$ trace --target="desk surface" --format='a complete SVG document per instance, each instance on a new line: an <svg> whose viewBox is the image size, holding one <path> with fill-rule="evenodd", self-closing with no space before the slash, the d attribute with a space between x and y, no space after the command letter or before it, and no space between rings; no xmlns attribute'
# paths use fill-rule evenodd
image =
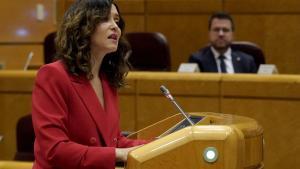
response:
<svg viewBox="0 0 300 169"><path fill-rule="evenodd" d="M27 162L11 161L0 161L0 169L32 169L32 167L33 163L31 162ZM114 168L117 169L123 169L125 168L119 167Z"/></svg>

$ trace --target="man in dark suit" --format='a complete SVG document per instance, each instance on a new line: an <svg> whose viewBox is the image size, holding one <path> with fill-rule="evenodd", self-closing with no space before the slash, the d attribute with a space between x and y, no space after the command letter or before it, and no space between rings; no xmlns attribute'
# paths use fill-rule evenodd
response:
<svg viewBox="0 0 300 169"><path fill-rule="evenodd" d="M257 68L255 63L253 57L247 54L240 51L232 50L230 46L234 36L234 25L233 20L230 15L220 12L212 15L209 20L209 33L210 45L207 47L201 49L190 56L189 61L193 63L198 63L199 67L202 72L209 72L232 73L257 73Z"/></svg>

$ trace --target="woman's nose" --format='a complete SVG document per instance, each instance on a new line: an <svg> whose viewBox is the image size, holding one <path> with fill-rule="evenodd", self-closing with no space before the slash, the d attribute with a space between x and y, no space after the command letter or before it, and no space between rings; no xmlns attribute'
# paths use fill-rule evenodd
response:
<svg viewBox="0 0 300 169"><path fill-rule="evenodd" d="M113 20L111 22L111 29L118 29L119 27L117 23Z"/></svg>

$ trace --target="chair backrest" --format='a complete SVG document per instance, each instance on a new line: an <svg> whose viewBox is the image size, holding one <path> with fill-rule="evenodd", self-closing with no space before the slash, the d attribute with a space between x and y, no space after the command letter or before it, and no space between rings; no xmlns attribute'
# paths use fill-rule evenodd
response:
<svg viewBox="0 0 300 169"><path fill-rule="evenodd" d="M254 43L245 41L235 41L231 44L231 48L234 50L238 50L250 55L253 56L255 62L257 67L258 68L260 64L265 64L265 58L264 54L262 50L259 46Z"/></svg>
<svg viewBox="0 0 300 169"><path fill-rule="evenodd" d="M162 33L154 32L132 32L126 34L126 37L131 47L131 53L129 58L129 62L130 62L134 70L151 71L170 71L171 69L171 64L169 46L166 38Z"/></svg>
<svg viewBox="0 0 300 169"><path fill-rule="evenodd" d="M33 153L34 148L34 144L35 136L33 127L31 114L29 114L27 115L22 117L18 120L16 129L17 147L17 151L14 159L20 161L33 161L34 159L34 151Z"/></svg>
<svg viewBox="0 0 300 169"><path fill-rule="evenodd" d="M51 32L53 33L50 33L45 37L43 45L44 47L44 63L46 64L50 63L54 61L54 58L56 53L55 42L56 32Z"/></svg>
<svg viewBox="0 0 300 169"><path fill-rule="evenodd" d="M171 64L169 46L166 38L163 34L156 32L133 32L125 34L130 45L132 50L130 55L129 60L134 70L139 70L160 71L171 71ZM44 62L45 64L53 62L56 53L55 42L56 32L52 32L45 37L44 42Z"/></svg>

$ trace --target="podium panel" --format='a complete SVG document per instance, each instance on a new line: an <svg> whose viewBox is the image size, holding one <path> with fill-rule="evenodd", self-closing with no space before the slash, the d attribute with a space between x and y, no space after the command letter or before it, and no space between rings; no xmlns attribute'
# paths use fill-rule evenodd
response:
<svg viewBox="0 0 300 169"><path fill-rule="evenodd" d="M174 169L172 168L182 169L255 169L263 168L263 131L260 125L254 120L250 118L225 114L209 113L191 113L191 117L201 117L201 120L192 126L185 125L182 115L178 114L161 121L138 132L128 137L144 139L152 139L156 138L156 140L129 153L126 169Z"/></svg>

